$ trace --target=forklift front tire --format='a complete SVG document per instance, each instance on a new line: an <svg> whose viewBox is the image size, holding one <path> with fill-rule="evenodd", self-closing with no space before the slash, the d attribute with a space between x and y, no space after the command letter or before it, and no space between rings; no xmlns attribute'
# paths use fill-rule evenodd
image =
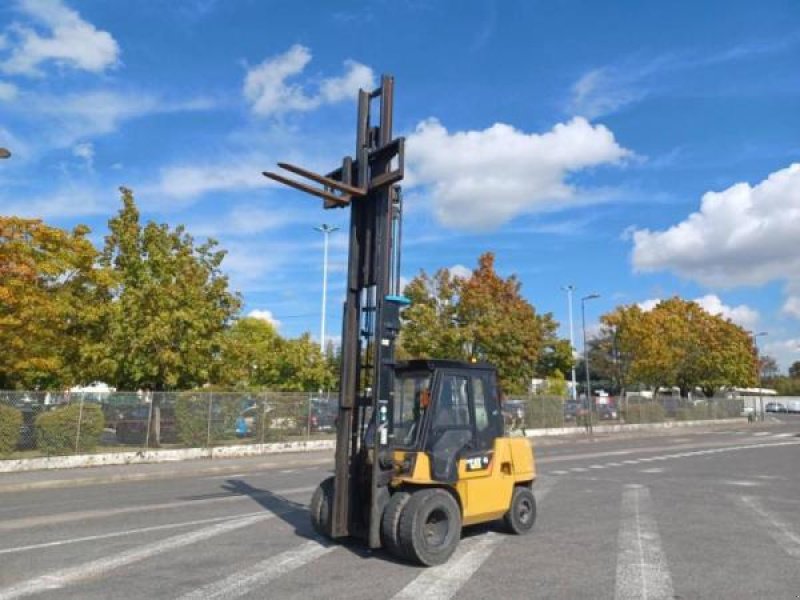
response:
<svg viewBox="0 0 800 600"><path fill-rule="evenodd" d="M456 549L461 537L462 522L460 507L452 495L443 489L433 488L414 492L401 511L398 530L398 539L403 558L425 566L439 565L447 561Z"/></svg>
<svg viewBox="0 0 800 600"><path fill-rule="evenodd" d="M312 525L317 533L327 538L331 538L331 529L334 483L334 477L329 477L321 482L313 494L310 505L310 513Z"/></svg>
<svg viewBox="0 0 800 600"><path fill-rule="evenodd" d="M399 491L394 493L385 508L382 518L381 526L382 540L384 548L393 556L400 559L404 558L398 536L399 522L403 510L411 498L411 493Z"/></svg>
<svg viewBox="0 0 800 600"><path fill-rule="evenodd" d="M510 533L521 535L530 532L536 520L536 504L534 495L531 489L527 486L516 486L513 493L510 507L504 518L504 522L507 529Z"/></svg>

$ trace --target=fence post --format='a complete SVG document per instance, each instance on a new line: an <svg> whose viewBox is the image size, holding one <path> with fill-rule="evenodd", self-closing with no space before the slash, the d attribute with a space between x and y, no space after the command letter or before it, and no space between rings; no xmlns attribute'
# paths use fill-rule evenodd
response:
<svg viewBox="0 0 800 600"><path fill-rule="evenodd" d="M207 448L211 448L211 429L213 402L213 392L209 392L208 410L207 419Z"/></svg>
<svg viewBox="0 0 800 600"><path fill-rule="evenodd" d="M145 442L145 450L149 449L149 440L151 428L153 407L154 398L152 395L145 393L145 398L149 398L147 424Z"/></svg>
<svg viewBox="0 0 800 600"><path fill-rule="evenodd" d="M261 428L260 443L263 445L265 442L266 420L267 410L267 392L264 392L262 401L261 422Z"/></svg>
<svg viewBox="0 0 800 600"><path fill-rule="evenodd" d="M81 394L79 408L79 413L78 417L76 437L75 446L75 453L77 454L79 451L79 447L81 428L82 415L84 402L84 394Z"/></svg>
<svg viewBox="0 0 800 600"><path fill-rule="evenodd" d="M310 441L311 427L311 421L312 399L312 393L309 392L308 397L307 404L306 427L306 442Z"/></svg>

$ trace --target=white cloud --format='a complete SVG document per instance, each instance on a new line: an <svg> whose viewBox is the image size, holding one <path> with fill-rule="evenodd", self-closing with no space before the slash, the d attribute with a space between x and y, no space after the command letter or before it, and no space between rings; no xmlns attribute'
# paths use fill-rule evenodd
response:
<svg viewBox="0 0 800 600"><path fill-rule="evenodd" d="M570 174L589 167L619 162L631 153L617 143L612 132L602 125L593 125L581 117L555 125L551 131L541 134L523 132L501 122L481 131L463 131L451 133L434 118L422 122L408 139L409 177L408 185L429 186L436 217L446 226L468 230L488 230L499 226L518 215L548 208L575 200L577 189L566 180Z"/></svg>
<svg viewBox="0 0 800 600"><path fill-rule="evenodd" d="M734 307L724 304L722 300L716 294L708 294L693 300L698 304L707 312L712 315L717 315L730 320L740 326L746 329L752 329L757 323L760 317L758 311L744 304ZM653 298L637 303L640 309L646 312L653 310L663 299L658 298Z"/></svg>
<svg viewBox="0 0 800 600"><path fill-rule="evenodd" d="M465 279L469 279L472 275L472 270L465 266L461 264L456 264L449 268L451 275L457 277Z"/></svg>
<svg viewBox="0 0 800 600"><path fill-rule="evenodd" d="M0 101L9 101L13 100L17 97L18 91L17 87L13 84L6 82L0 81Z"/></svg>
<svg viewBox="0 0 800 600"><path fill-rule="evenodd" d="M613 72L609 67L590 70L579 78L573 86L570 107L571 114L576 114L591 118L612 113L624 106L641 99L647 94L643 89L634 85L632 81L627 81L617 72Z"/></svg>
<svg viewBox="0 0 800 600"><path fill-rule="evenodd" d="M794 362L800 360L800 338L791 338L787 339L767 341L763 347L762 354L774 357L782 368L786 369Z"/></svg>
<svg viewBox="0 0 800 600"><path fill-rule="evenodd" d="M10 29L14 39L14 43L7 39L6 45L12 46L11 56L0 65L1 69L7 73L33 76L41 75L40 64L51 61L61 66L98 73L118 64L119 46L109 32L100 30L81 18L79 14L65 5L61 0L20 0L18 6L20 11L48 30L44 36L28 26L16 25Z"/></svg>
<svg viewBox="0 0 800 600"><path fill-rule="evenodd" d="M359 88L373 88L375 78L371 68L351 60L345 61L345 72L342 76L323 79L316 94L309 94L300 83L288 83L287 80L301 74L312 58L311 50L297 43L286 52L267 59L247 72L243 90L245 98L250 102L254 113L261 116L280 115L288 112L313 110L324 104L334 103L354 98Z"/></svg>
<svg viewBox="0 0 800 600"><path fill-rule="evenodd" d="M227 164L218 164L174 166L162 169L159 182L152 187L150 193L162 194L183 200L194 198L213 191L253 189L269 186L268 180L260 173L267 162L259 161L248 162L235 161Z"/></svg>
<svg viewBox="0 0 800 600"><path fill-rule="evenodd" d="M795 318L800 319L800 296L789 296L786 300L782 308L783 312L788 315Z"/></svg>
<svg viewBox="0 0 800 600"><path fill-rule="evenodd" d="M188 228L194 235L199 236L219 238L223 235L229 237L253 235L280 228L290 223L295 219L295 215L287 207L277 208L268 208L250 205L238 205L226 214L218 216L214 221L194 223L190 223Z"/></svg>
<svg viewBox="0 0 800 600"><path fill-rule="evenodd" d="M54 194L28 198L23 201L4 197L0 189L0 214L12 214L17 216L44 219L70 218L97 215L108 215L112 213L118 197L113 191L85 186L78 186L70 188L59 188Z"/></svg>
<svg viewBox="0 0 800 600"><path fill-rule="evenodd" d="M663 231L637 230L633 232L634 245L632 259L634 269L641 272L669 270L705 285L723 287L764 284L771 281L787 281L790 294L800 287L800 246L797 239L800 228L800 162L771 174L764 180L753 186L741 182L719 192L708 192L702 196L700 209L681 222ZM790 296L784 309L791 315L795 304Z"/></svg>
<svg viewBox="0 0 800 600"><path fill-rule="evenodd" d="M247 315L247 317L253 318L265 321L273 325L277 329L281 327L281 322L274 317L271 311L267 310L253 309Z"/></svg>
<svg viewBox="0 0 800 600"><path fill-rule="evenodd" d="M93 144L89 142L85 142L76 145L73 149L73 155L84 160L86 165L89 170L93 169L93 164L95 153Z"/></svg>

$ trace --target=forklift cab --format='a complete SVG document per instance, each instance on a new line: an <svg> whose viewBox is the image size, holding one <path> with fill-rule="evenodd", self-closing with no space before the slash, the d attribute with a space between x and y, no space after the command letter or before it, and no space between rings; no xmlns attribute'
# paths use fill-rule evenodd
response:
<svg viewBox="0 0 800 600"><path fill-rule="evenodd" d="M405 464L401 463L401 472L408 472L408 456L417 453L425 453L430 461L430 480L453 485L458 481L458 462L465 459L469 465L489 464L495 440L503 436L503 422L499 401L495 370L491 365L447 360L415 360L397 365L395 373L391 436L394 449L403 455Z"/></svg>

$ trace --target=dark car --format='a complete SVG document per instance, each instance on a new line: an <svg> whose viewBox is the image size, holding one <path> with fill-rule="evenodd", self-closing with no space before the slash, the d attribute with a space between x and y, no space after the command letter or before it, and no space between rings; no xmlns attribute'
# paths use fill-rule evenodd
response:
<svg viewBox="0 0 800 600"><path fill-rule="evenodd" d="M526 421L526 403L521 400L504 400L501 405L501 411L507 427L513 428L523 426Z"/></svg>
<svg viewBox="0 0 800 600"><path fill-rule="evenodd" d="M44 409L43 405L28 404L24 404L17 407L22 417L22 422L20 426L19 436L17 446L20 450L36 448L36 433L35 422L37 417Z"/></svg>
<svg viewBox="0 0 800 600"><path fill-rule="evenodd" d="M141 405L125 411L116 424L116 438L120 443L136 444L145 442L147 438L148 420L150 413L150 407L146 405ZM160 407L160 442L175 442L177 438L175 415L173 407ZM155 439L151 426L150 439Z"/></svg>
<svg viewBox="0 0 800 600"><path fill-rule="evenodd" d="M615 407L607 404L603 405L597 405L597 415L599 419L604 420L614 420L618 419L618 413Z"/></svg>
<svg viewBox="0 0 800 600"><path fill-rule="evenodd" d="M335 431L338 414L338 403L336 399L327 400L320 398L312 398L311 403L311 408L309 416L309 429L313 432L330 432Z"/></svg>

